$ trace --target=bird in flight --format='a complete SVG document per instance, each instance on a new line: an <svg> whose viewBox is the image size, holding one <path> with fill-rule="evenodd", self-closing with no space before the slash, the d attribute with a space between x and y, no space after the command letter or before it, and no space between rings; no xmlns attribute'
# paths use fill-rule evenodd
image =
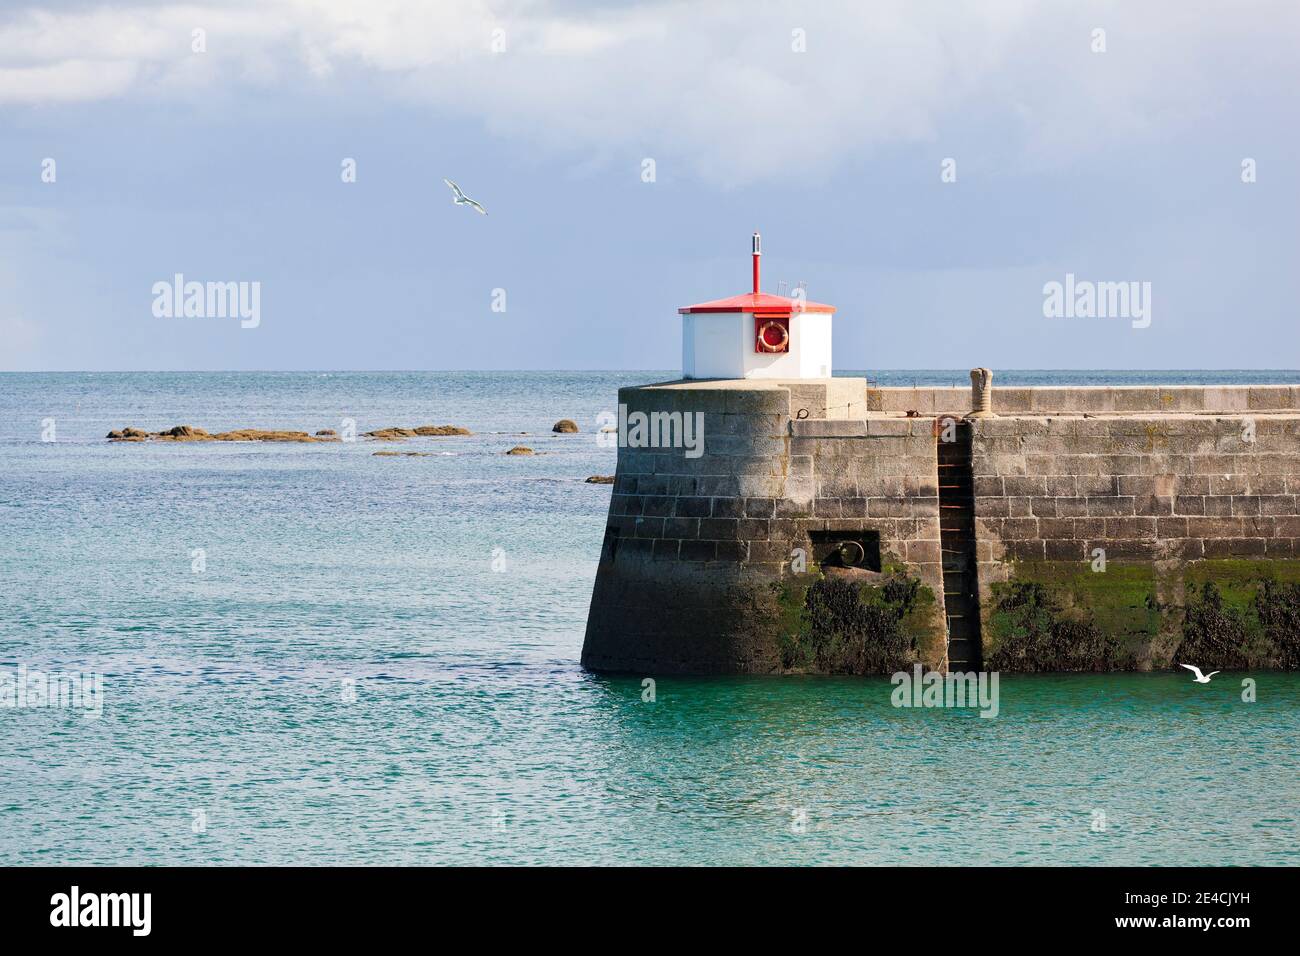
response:
<svg viewBox="0 0 1300 956"><path fill-rule="evenodd" d="M444 182L454 191L453 203L457 205L467 205L477 210L480 214L487 215L486 211L481 204L465 195L459 186L451 180L444 178Z"/></svg>
<svg viewBox="0 0 1300 956"><path fill-rule="evenodd" d="M1212 677L1221 672L1217 670L1213 671L1207 675L1202 674L1201 670L1195 665L1181 664L1181 666L1194 672L1195 675L1194 682L1201 683L1209 683Z"/></svg>

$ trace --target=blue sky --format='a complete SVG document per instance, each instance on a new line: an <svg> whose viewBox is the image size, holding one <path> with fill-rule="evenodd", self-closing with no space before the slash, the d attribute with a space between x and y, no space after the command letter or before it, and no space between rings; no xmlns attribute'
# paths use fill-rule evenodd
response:
<svg viewBox="0 0 1300 956"><path fill-rule="evenodd" d="M763 231L765 287L806 280L810 298L835 304L837 368L1300 368L1294 276L1300 257L1299 9L1293 2L951 3L617 3L417 3L392 0L294 0L179 5L128 1L7 6L0 16L0 370L207 369L677 368L680 358L678 306L747 290L749 232ZM1086 280L1151 282L1151 326L1135 330L1125 318L1045 319L1043 285L1069 273ZM236 319L154 317L151 287L179 272L194 280L260 282L261 325L243 330ZM453 206L442 177L457 180L491 215ZM343 159L357 160L357 182L341 182ZM40 181L45 158L56 160L56 182ZM945 158L956 160L956 182L940 181ZM1257 182L1242 183L1242 160L1254 160ZM506 290L506 312L491 311L496 288ZM655 159L655 182L642 181L643 159ZM205 30L206 52L193 52L193 29Z"/></svg>

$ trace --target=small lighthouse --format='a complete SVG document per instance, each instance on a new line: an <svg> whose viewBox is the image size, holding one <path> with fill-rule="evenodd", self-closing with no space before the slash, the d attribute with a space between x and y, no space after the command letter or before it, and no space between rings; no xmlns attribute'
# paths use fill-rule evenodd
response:
<svg viewBox="0 0 1300 956"><path fill-rule="evenodd" d="M682 307L683 379L828 379L832 373L832 319L834 306L808 301L802 296L788 297L763 293L760 287L761 237L756 231L752 239L752 292Z"/></svg>

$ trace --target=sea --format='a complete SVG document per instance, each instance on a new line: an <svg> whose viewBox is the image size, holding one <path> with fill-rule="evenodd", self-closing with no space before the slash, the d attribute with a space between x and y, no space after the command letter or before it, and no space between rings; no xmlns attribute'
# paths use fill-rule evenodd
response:
<svg viewBox="0 0 1300 956"><path fill-rule="evenodd" d="M618 387L674 378L672 372L460 372L0 373L0 865L111 864L604 864L649 865L924 864L1171 865L1300 863L1300 673L1221 674L1203 686L1184 673L1001 676L997 717L962 708L894 708L889 678L603 676L584 672L578 661L611 488L584 479L614 473L616 451L598 432L616 413ZM128 425L158 431L181 423L216 431L240 428L355 431L427 424L464 425L473 435L379 444L111 443L105 434ZM998 371L994 384L1300 383L1297 371ZM16 692L53 673L83 680L79 705L47 706ZM964 370L859 372L884 385L968 385ZM551 433L559 418L577 421L579 434ZM381 448L427 452L420 456L375 456ZM534 449L532 457L503 454L517 444Z"/></svg>

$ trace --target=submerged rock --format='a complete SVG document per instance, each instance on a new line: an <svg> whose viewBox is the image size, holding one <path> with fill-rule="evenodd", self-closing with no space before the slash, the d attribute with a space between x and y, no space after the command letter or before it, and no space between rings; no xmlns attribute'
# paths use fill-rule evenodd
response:
<svg viewBox="0 0 1300 956"><path fill-rule="evenodd" d="M552 431L556 433L575 433L579 432L579 428L573 420L567 419L561 419L553 425Z"/></svg>
<svg viewBox="0 0 1300 956"><path fill-rule="evenodd" d="M212 434L203 429L188 425L179 425L167 430L152 433L139 429L130 427L117 431L111 431L107 436L109 440L123 442L161 441L182 442L235 441L300 442L338 441L337 437L314 437L305 432L280 430L242 429Z"/></svg>
<svg viewBox="0 0 1300 956"><path fill-rule="evenodd" d="M433 457L434 453L413 451L402 451L384 450L372 453L373 456L382 457Z"/></svg>
<svg viewBox="0 0 1300 956"><path fill-rule="evenodd" d="M335 429L320 429L313 435L303 431L245 428L212 434L204 429L189 425L178 425L164 431L152 432L132 427L110 431L106 437L112 441L237 441L270 442L336 442L340 440ZM423 425L416 428L392 427L366 432L364 436L383 441L396 441L417 437L463 436L472 434L468 429L453 425Z"/></svg>
<svg viewBox="0 0 1300 956"><path fill-rule="evenodd" d="M210 436L212 440L223 441L256 441L279 442L315 442L337 440L328 438L319 438L312 436L305 432L293 431L246 429L220 433Z"/></svg>
<svg viewBox="0 0 1300 956"><path fill-rule="evenodd" d="M585 483L596 484L613 484L615 480L615 476L611 475L593 475L585 479Z"/></svg>
<svg viewBox="0 0 1300 956"><path fill-rule="evenodd" d="M187 425L178 425L153 437L182 441L194 441L207 440L212 438L206 430Z"/></svg>
<svg viewBox="0 0 1300 956"><path fill-rule="evenodd" d="M533 449L523 446L515 446L504 453L508 455L532 455L536 454Z"/></svg>
<svg viewBox="0 0 1300 956"><path fill-rule="evenodd" d="M391 441L419 437L465 436L473 434L469 430L460 426L450 425L423 425L415 428L393 427L375 430L363 434L377 440Z"/></svg>

